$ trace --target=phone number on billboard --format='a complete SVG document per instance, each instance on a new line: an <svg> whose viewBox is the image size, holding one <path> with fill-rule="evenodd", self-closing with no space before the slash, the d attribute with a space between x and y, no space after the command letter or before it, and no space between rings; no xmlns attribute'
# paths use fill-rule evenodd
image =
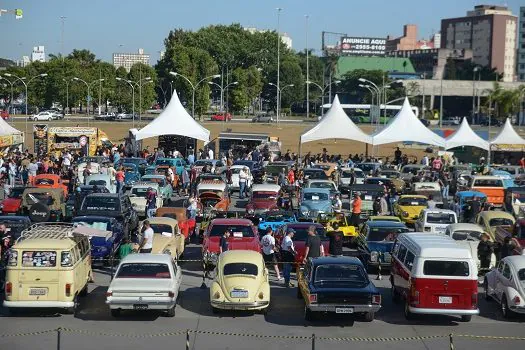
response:
<svg viewBox="0 0 525 350"><path fill-rule="evenodd" d="M386 46L382 45L371 45L363 44L359 44L357 45L353 45L351 48L351 50L369 50L384 51L386 48Z"/></svg>

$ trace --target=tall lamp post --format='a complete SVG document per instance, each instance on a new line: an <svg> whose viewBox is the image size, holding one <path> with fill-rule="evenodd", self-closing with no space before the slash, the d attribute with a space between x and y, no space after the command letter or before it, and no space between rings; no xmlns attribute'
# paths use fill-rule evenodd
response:
<svg viewBox="0 0 525 350"><path fill-rule="evenodd" d="M206 80L213 79L217 78L222 76L220 74L216 74L211 76L206 77L202 79L195 84L192 83L189 78L179 73L170 70L169 74L175 76L175 77L179 76L184 79L189 83L192 88L192 116L194 120L195 118L195 93L197 88L199 84Z"/></svg>
<svg viewBox="0 0 525 350"><path fill-rule="evenodd" d="M10 84L11 88L10 105L10 113L13 114L13 88L14 82L0 75L0 80L3 79L7 81Z"/></svg>
<svg viewBox="0 0 525 350"><path fill-rule="evenodd" d="M359 87L368 89L371 94L372 99L371 102L371 108L374 106L374 101L375 93L376 93L370 85L367 85L359 84ZM373 120L372 111L371 109L371 116L370 124L372 125L373 124Z"/></svg>
<svg viewBox="0 0 525 350"><path fill-rule="evenodd" d="M293 85L295 84L290 84L283 86L285 87L280 88L277 84L269 83L269 85L276 87L277 91L278 91L278 95L277 95L279 98L277 102L277 109L279 112L280 113L281 107L281 103L282 93L286 88L295 86ZM280 114L278 114L277 115L277 123L279 123L280 118Z"/></svg>
<svg viewBox="0 0 525 350"><path fill-rule="evenodd" d="M277 44L277 87L280 86L280 48L281 44L280 29L280 16L282 9L283 8L276 8L277 12L277 38L278 36ZM281 89L277 88L276 95L276 99L277 107L276 109L277 121L279 120L280 110L280 90Z"/></svg>
<svg viewBox="0 0 525 350"><path fill-rule="evenodd" d="M66 111L70 110L69 109L69 84L71 80L69 80L64 78L62 79L66 84Z"/></svg>
<svg viewBox="0 0 525 350"><path fill-rule="evenodd" d="M150 82L152 78L149 76L132 83L136 84L139 88L139 122L141 122L142 104L142 88L143 84Z"/></svg>
<svg viewBox="0 0 525 350"><path fill-rule="evenodd" d="M306 76L306 81L309 81L309 59L308 38L308 25L309 15L305 15L306 25ZM306 84L306 99L307 103L306 110L306 116L308 119L309 115L309 89L309 85L311 84Z"/></svg>
<svg viewBox="0 0 525 350"><path fill-rule="evenodd" d="M337 80L330 82L326 85L323 87L316 83L312 81L307 80L305 83L308 85L312 84L313 85L320 89L322 94L321 99L321 115L324 115L324 111L323 102L326 89L327 89L332 86L330 85L337 84L341 83L341 80ZM330 103L332 102L331 100Z"/></svg>
<svg viewBox="0 0 525 350"><path fill-rule="evenodd" d="M100 78L102 79L97 79L93 81L90 83L88 83L84 80L80 78L76 77L74 77L73 80L75 81L79 81L85 84L87 88L87 108L88 124L89 122L89 108L90 96L90 92L91 86L98 82L101 82L105 80L106 79Z"/></svg>
<svg viewBox="0 0 525 350"><path fill-rule="evenodd" d="M238 83L237 81L232 82L225 86L220 85L214 82L210 81L208 84L217 86L220 89L221 93L221 105L220 109L222 116L223 114L224 119L223 120L223 124L226 120L226 116L223 111L224 107L223 101L224 97L224 91L228 89L228 87L235 85L239 84ZM224 123L223 126L224 128Z"/></svg>
<svg viewBox="0 0 525 350"><path fill-rule="evenodd" d="M476 95L475 86L475 81L476 71L477 73L480 69L479 66L475 66L473 70L473 78L472 82L473 86L472 103L472 122L474 122L475 114L476 110L475 105L475 99Z"/></svg>
<svg viewBox="0 0 525 350"><path fill-rule="evenodd" d="M119 81L127 83L131 88L132 90L132 127L135 128L135 99L134 90L135 88L132 81L128 80L118 77L116 77L116 80Z"/></svg>

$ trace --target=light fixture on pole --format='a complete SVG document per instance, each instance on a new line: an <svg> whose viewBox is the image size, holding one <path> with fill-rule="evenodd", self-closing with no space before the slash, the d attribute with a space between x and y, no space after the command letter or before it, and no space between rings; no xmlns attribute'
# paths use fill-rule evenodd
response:
<svg viewBox="0 0 525 350"><path fill-rule="evenodd" d="M119 81L127 83L132 89L132 126L134 129L135 125L135 99L134 90L135 88L132 81L117 77L116 80Z"/></svg>
<svg viewBox="0 0 525 350"><path fill-rule="evenodd" d="M223 129L224 127L224 122L226 121L227 117L225 113L224 112L224 105L223 101L224 97L224 91L228 89L228 87L239 84L238 83L238 81L235 81L225 86L223 86L211 81L209 81L208 84L210 85L214 85L218 87L220 89L221 95L220 100L221 98L221 105L220 110L221 114L223 117Z"/></svg>
<svg viewBox="0 0 525 350"><path fill-rule="evenodd" d="M277 9L276 7L277 13L277 39L278 37L277 44L277 87L281 86L280 85L280 48L281 44L280 27L280 15L282 10L283 9L278 7ZM276 95L276 101L277 105L276 109L277 121L279 121L280 109L279 103L280 99L280 90L281 89L277 88Z"/></svg>
<svg viewBox="0 0 525 350"><path fill-rule="evenodd" d="M359 84L359 87L364 88L366 88L371 93L372 101L371 99L370 118L370 123L372 126L373 122L373 113L372 109L374 105L374 98L375 92L371 86L369 85L367 85Z"/></svg>
<svg viewBox="0 0 525 350"><path fill-rule="evenodd" d="M330 82L326 85L323 87L320 85L312 81L307 80L304 82L308 85L312 84L320 89L322 94L321 97L321 116L325 115L324 114L323 98L326 90L328 88L332 85L335 84L337 85L341 83L341 80L337 80Z"/></svg>
<svg viewBox="0 0 525 350"><path fill-rule="evenodd" d="M206 80L210 79L214 79L222 76L219 74L217 74L203 78L194 85L190 80L190 79L183 75L179 73L170 70L169 74L174 76L175 77L179 76L184 79L189 83L192 88L192 116L194 120L195 118L195 96L196 90L199 84Z"/></svg>

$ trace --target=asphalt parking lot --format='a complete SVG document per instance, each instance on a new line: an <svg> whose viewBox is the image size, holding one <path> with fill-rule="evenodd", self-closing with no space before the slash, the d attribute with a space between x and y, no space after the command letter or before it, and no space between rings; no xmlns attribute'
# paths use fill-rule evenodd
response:
<svg viewBox="0 0 525 350"><path fill-rule="evenodd" d="M523 341L469 338L459 335L496 336L519 337L523 335L523 316L508 321L503 319L495 302L486 303L480 295L479 307L482 314L474 317L470 323L463 323L454 317L420 317L411 321L404 320L402 305L395 304L391 301L390 286L387 273L383 274L383 280L376 280L376 275L370 275L383 296L383 306L372 323L367 323L358 318L345 316L324 315L311 322L305 321L303 317L304 303L296 297L296 288L284 288L272 273L271 307L267 315L239 312L226 312L213 315L209 303L209 288L201 289L202 269L198 262L186 262L181 265L183 272L182 286L175 317L171 318L155 313L125 313L118 319L112 318L105 304L105 292L110 281L111 272L106 268L96 268L95 283L90 284L89 294L81 300L80 308L76 315L67 315L49 311L32 312L11 318L5 309L0 309L0 349L57 349L57 332L37 333L63 327L60 337L60 349L105 349L112 348L143 349L147 348L182 349L186 348L186 330L190 330L190 349L299 349L312 348L312 333L316 336L315 349L346 349L353 347L366 349L449 349L449 335L453 334L455 349L492 349L498 346L513 349L523 346ZM189 244L184 259L200 259L200 245ZM243 208L244 202L236 201L235 206L239 209ZM373 341L377 338L395 338L385 341ZM208 278L206 285L211 284Z"/></svg>

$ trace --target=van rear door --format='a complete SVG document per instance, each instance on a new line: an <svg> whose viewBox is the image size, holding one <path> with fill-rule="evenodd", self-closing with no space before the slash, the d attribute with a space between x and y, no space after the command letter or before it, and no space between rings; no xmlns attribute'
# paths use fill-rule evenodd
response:
<svg viewBox="0 0 525 350"><path fill-rule="evenodd" d="M431 259L423 261L423 277L414 280L415 284L413 288L419 292L420 298L418 307L422 308L439 309L458 309L462 310L466 309L471 310L477 308L477 272L471 261L467 259L463 260L449 259Z"/></svg>
<svg viewBox="0 0 525 350"><path fill-rule="evenodd" d="M57 251L42 251L22 251L19 256L22 256L21 267L18 271L18 297L19 301L54 301L58 300L59 279L59 273L57 265Z"/></svg>

